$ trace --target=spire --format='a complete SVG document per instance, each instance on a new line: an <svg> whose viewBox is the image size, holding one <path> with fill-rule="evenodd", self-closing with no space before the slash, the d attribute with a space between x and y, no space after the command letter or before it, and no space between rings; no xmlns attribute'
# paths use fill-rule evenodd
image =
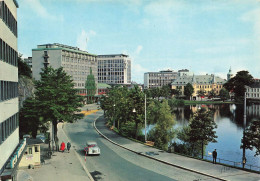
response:
<svg viewBox="0 0 260 181"><path fill-rule="evenodd" d="M196 81L194 73L193 72L192 83L196 83Z"/></svg>

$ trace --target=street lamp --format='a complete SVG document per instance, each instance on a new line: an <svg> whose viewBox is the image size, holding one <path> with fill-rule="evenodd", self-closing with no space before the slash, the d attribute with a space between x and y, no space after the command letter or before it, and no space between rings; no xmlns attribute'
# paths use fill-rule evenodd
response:
<svg viewBox="0 0 260 181"><path fill-rule="evenodd" d="M147 141L147 137L146 126L146 93L145 95L145 143Z"/></svg>
<svg viewBox="0 0 260 181"><path fill-rule="evenodd" d="M115 128L115 103L113 106L114 111L113 120L113 128Z"/></svg>
<svg viewBox="0 0 260 181"><path fill-rule="evenodd" d="M244 168L246 163L245 148L245 135L246 121L246 93L245 91L244 98L244 115L243 130L243 155L242 160L243 168Z"/></svg>

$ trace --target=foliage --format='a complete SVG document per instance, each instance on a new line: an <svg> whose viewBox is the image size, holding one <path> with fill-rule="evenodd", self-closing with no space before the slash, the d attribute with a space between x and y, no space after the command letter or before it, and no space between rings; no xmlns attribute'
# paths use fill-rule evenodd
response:
<svg viewBox="0 0 260 181"><path fill-rule="evenodd" d="M172 111L173 111L175 107L184 106L184 100L172 98L173 99L169 99L168 102L169 105Z"/></svg>
<svg viewBox="0 0 260 181"><path fill-rule="evenodd" d="M169 85L166 85L162 86L162 87L160 91L161 92L161 96L166 98L167 99L171 97L171 89Z"/></svg>
<svg viewBox="0 0 260 181"><path fill-rule="evenodd" d="M253 78L249 73L248 71L240 71L238 72L237 72L236 76L230 79L229 81L224 84L224 88L228 89L227 90L235 93L235 97L236 99L240 99L244 96L245 90L245 85L250 86L253 82Z"/></svg>
<svg viewBox="0 0 260 181"><path fill-rule="evenodd" d="M23 76L29 77L27 78L32 78L32 72L30 68L22 59L22 55L20 54L19 53L18 60L18 75L20 76L24 75Z"/></svg>
<svg viewBox="0 0 260 181"><path fill-rule="evenodd" d="M255 120L249 124L251 125L246 129L245 134L244 140L243 138L241 142L245 144L245 148L252 150L255 149L256 151L255 156L260 155L260 120ZM243 146L242 144L241 147Z"/></svg>
<svg viewBox="0 0 260 181"><path fill-rule="evenodd" d="M161 92L160 88L156 87L157 88L152 88L148 91L150 91L150 94L153 99L158 98L158 101L160 96L161 96Z"/></svg>
<svg viewBox="0 0 260 181"><path fill-rule="evenodd" d="M216 93L214 89L212 90L208 93L208 97L211 98L212 98L216 97Z"/></svg>
<svg viewBox="0 0 260 181"><path fill-rule="evenodd" d="M172 94L175 95L176 98L179 98L181 95L181 88L177 88L172 90Z"/></svg>
<svg viewBox="0 0 260 181"><path fill-rule="evenodd" d="M201 109L195 113L189 125L190 129L188 135L191 143L199 144L201 145L202 157L203 158L204 149L204 145L206 145L210 142L217 142L216 139L217 138L216 133L217 132L213 130L218 127L212 118L212 112L210 111L206 111L205 109Z"/></svg>
<svg viewBox="0 0 260 181"><path fill-rule="evenodd" d="M198 96L201 97L201 100L202 100L202 97L206 96L205 95L205 91L201 89L198 91Z"/></svg>
<svg viewBox="0 0 260 181"><path fill-rule="evenodd" d="M172 139L174 137L174 133L173 128L174 122L170 109L169 105L167 100L163 100L162 104L160 106L159 112L157 112L158 116L158 119L156 124L154 128L150 131L148 135L148 139L155 142L155 146L159 147L165 150L168 150L168 144Z"/></svg>
<svg viewBox="0 0 260 181"><path fill-rule="evenodd" d="M225 88L222 88L220 91L219 95L222 101L226 100L230 98L229 93Z"/></svg>
<svg viewBox="0 0 260 181"><path fill-rule="evenodd" d="M82 118L82 115L78 113L83 105L82 106L83 96L77 95L77 91L74 87L73 81L69 75L67 75L65 71L61 68L55 69L48 67L41 72L41 80L35 81L36 92L35 92L37 103L42 116L45 122L50 120L53 124L54 128L54 136L56 139L57 131L57 124L59 121L72 122L76 121L77 119Z"/></svg>
<svg viewBox="0 0 260 181"><path fill-rule="evenodd" d="M184 94L187 98L191 99L190 98L194 92L194 90L193 86L189 83L188 82L184 88Z"/></svg>
<svg viewBox="0 0 260 181"><path fill-rule="evenodd" d="M94 98L97 88L96 89L96 84L94 76L92 73L92 69L90 67L90 73L87 77L86 84L85 82L85 86L87 93L87 101L88 103L92 103L94 102Z"/></svg>

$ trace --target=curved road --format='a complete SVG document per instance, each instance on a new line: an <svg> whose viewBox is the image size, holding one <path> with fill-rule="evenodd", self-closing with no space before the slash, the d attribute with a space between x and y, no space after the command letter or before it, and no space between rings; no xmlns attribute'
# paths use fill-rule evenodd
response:
<svg viewBox="0 0 260 181"><path fill-rule="evenodd" d="M91 140L96 141L101 150L101 156L86 156L86 165L92 176L96 180L103 180L112 181L122 180L126 181L129 180L144 181L148 180L150 181L183 180L213 180L203 176L166 165L147 158L141 156L121 148L111 143L103 138L97 133L93 127L93 121L104 114L101 110L95 114L90 115L86 116L81 120L75 123L65 125L64 130L70 139L72 143L72 145L80 155L80 159L85 160L85 154L83 150L85 146L87 140Z"/></svg>

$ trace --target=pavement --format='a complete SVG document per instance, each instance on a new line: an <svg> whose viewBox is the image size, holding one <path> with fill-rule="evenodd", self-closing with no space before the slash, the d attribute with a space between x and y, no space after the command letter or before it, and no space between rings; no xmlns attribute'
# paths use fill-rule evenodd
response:
<svg viewBox="0 0 260 181"><path fill-rule="evenodd" d="M19 168L17 178L18 176L18 181L56 181L58 180L69 181L73 180L78 181L92 181L94 180L88 171L85 164L79 156L72 145L70 152L69 153L66 149L64 153L60 152L54 152L51 157L51 159L45 159L45 163L38 168L31 169L25 168ZM64 141L66 144L69 140L69 139L64 132L62 128L63 123L58 123L58 130L57 134L60 142ZM48 149L48 144L41 144L41 155L44 157Z"/></svg>
<svg viewBox="0 0 260 181"><path fill-rule="evenodd" d="M247 180L248 181L260 181L260 174L249 172L242 170L233 168L219 164L213 164L209 162L204 161L183 156L172 153L169 153L149 146L139 143L133 141L119 135L113 131L110 130L105 124L106 120L103 116L96 120L95 127L101 136L102 136L111 142L123 148L136 153L137 154L144 156L151 159L156 160L163 163L186 170L208 176L214 179L220 180L241 181Z"/></svg>

